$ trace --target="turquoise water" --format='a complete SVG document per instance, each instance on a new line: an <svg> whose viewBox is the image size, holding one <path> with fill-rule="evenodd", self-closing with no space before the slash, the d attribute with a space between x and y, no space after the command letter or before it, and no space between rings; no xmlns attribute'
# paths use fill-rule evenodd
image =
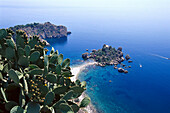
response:
<svg viewBox="0 0 170 113"><path fill-rule="evenodd" d="M93 103L99 112L110 113L170 113L170 61L166 59L156 56L159 55L170 58L170 24L169 22L170 18L169 13L170 15L169 5L165 1L160 3L160 5L156 2L145 4L137 4L139 3L129 5L123 4L123 6L114 6L113 2L109 7L103 6L89 6L91 7L84 6L68 7L48 6L36 7L29 4L24 6L16 4L12 5L4 4L6 5L0 4L0 28L5 28L20 24L26 24L32 22L44 22L49 21L57 25L60 24L67 26L72 33L68 38L62 39L53 39L49 41L54 48L59 50L59 52L64 54L64 58L70 58L72 62L72 65L81 64L81 54L85 52L86 49L92 50L101 48L103 44L107 44L117 48L120 46L123 47L123 51L126 55L128 53L132 57L133 63L131 64L132 68L127 70L130 72L127 74L118 73L111 65L106 67L90 66L80 74L79 79L87 81L87 89L86 93L91 97ZM143 65L141 69L139 65ZM110 79L113 82L109 82Z"/></svg>

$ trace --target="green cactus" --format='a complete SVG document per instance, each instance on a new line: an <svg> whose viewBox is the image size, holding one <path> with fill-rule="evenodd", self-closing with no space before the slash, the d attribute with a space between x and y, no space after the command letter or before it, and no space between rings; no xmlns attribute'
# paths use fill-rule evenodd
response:
<svg viewBox="0 0 170 113"><path fill-rule="evenodd" d="M8 46L14 49L16 48L16 46L14 41L11 37L11 39L7 39L6 42Z"/></svg>
<svg viewBox="0 0 170 113"><path fill-rule="evenodd" d="M61 53L58 57L58 64L61 64L63 60L63 55Z"/></svg>
<svg viewBox="0 0 170 113"><path fill-rule="evenodd" d="M0 40L4 38L6 38L7 34L7 31L4 29L0 29Z"/></svg>
<svg viewBox="0 0 170 113"><path fill-rule="evenodd" d="M2 87L1 88L1 93L6 103L7 102L8 102L4 91Z"/></svg>
<svg viewBox="0 0 170 113"><path fill-rule="evenodd" d="M47 93L46 97L45 95L44 105L48 105L52 104L53 101L55 97L55 93L54 92L50 92L48 93Z"/></svg>
<svg viewBox="0 0 170 113"><path fill-rule="evenodd" d="M19 105L14 101L8 101L5 105L5 109L8 111L10 111L13 107Z"/></svg>
<svg viewBox="0 0 170 113"><path fill-rule="evenodd" d="M62 64L62 67L69 66L70 64L70 59L65 59Z"/></svg>
<svg viewBox="0 0 170 113"><path fill-rule="evenodd" d="M34 63L38 60L40 56L40 52L38 51L36 51L32 53L30 57L30 61Z"/></svg>
<svg viewBox="0 0 170 113"><path fill-rule="evenodd" d="M29 102L27 106L27 110L26 108L27 112L28 113L39 113L40 109L40 104L33 102Z"/></svg>
<svg viewBox="0 0 170 113"><path fill-rule="evenodd" d="M1 72L0 73L0 80L4 79L3 78L3 76Z"/></svg>
<svg viewBox="0 0 170 113"><path fill-rule="evenodd" d="M65 94L63 98L63 99L67 101L68 100L72 98L73 94L73 90L71 90Z"/></svg>
<svg viewBox="0 0 170 113"><path fill-rule="evenodd" d="M30 69L34 69L39 68L38 66L34 64L30 64L29 67Z"/></svg>
<svg viewBox="0 0 170 113"><path fill-rule="evenodd" d="M51 83L57 83L57 79L55 75L56 74L50 74L46 75L46 80Z"/></svg>
<svg viewBox="0 0 170 113"><path fill-rule="evenodd" d="M31 47L28 45L26 45L25 48L25 52L26 56L29 56L31 51Z"/></svg>
<svg viewBox="0 0 170 113"><path fill-rule="evenodd" d="M90 102L90 98L88 97L86 97L81 101L80 106L81 107L86 107Z"/></svg>
<svg viewBox="0 0 170 113"><path fill-rule="evenodd" d="M86 87L86 82L84 81L82 82L81 83L81 87Z"/></svg>
<svg viewBox="0 0 170 113"><path fill-rule="evenodd" d="M22 56L25 55L25 50L23 48L19 47L17 51L18 52L18 56Z"/></svg>
<svg viewBox="0 0 170 113"><path fill-rule="evenodd" d="M56 71L55 71L58 75L61 74L61 65L59 63L56 67Z"/></svg>
<svg viewBox="0 0 170 113"><path fill-rule="evenodd" d="M40 113L53 113L54 110L53 107L43 106L40 111Z"/></svg>
<svg viewBox="0 0 170 113"><path fill-rule="evenodd" d="M71 109L71 105L70 107L67 103L61 103L59 106L60 109L62 113L69 113L67 112L71 113L74 113L72 107Z"/></svg>
<svg viewBox="0 0 170 113"><path fill-rule="evenodd" d="M35 68L35 69L29 71L28 74L30 74L32 76L36 75L40 75L43 74L43 70L39 68Z"/></svg>
<svg viewBox="0 0 170 113"><path fill-rule="evenodd" d="M29 59L25 56L20 56L18 62L19 67L20 66L27 67L29 66Z"/></svg>
<svg viewBox="0 0 170 113"><path fill-rule="evenodd" d="M39 113L37 112L46 113L50 113L54 112L59 113L63 112L68 113L78 112L81 107L87 106L91 99L87 98L83 99L80 105L73 103L73 100L79 97L86 88L86 81L81 83L78 79L76 82L72 82L69 78L73 76L71 72L70 63L70 59L65 59L63 62L63 55L58 53L59 52L53 48L48 56L47 53L48 50L44 48L46 43L40 41L38 36L27 37L26 33L23 31L16 31L15 35L10 29L0 29L0 90L1 88L0 95L0 111L5 112L16 113ZM14 36L15 42L13 39Z"/></svg>
<svg viewBox="0 0 170 113"><path fill-rule="evenodd" d="M14 106L10 111L10 113L24 113L24 109L19 106Z"/></svg>
<svg viewBox="0 0 170 113"><path fill-rule="evenodd" d="M54 89L53 90L54 93L57 94L64 94L66 91L67 93L68 87L64 86L59 86L61 87L58 87Z"/></svg>
<svg viewBox="0 0 170 113"><path fill-rule="evenodd" d="M6 47L5 55L6 53L6 58L10 60L13 58L14 58L15 54L15 50L13 48L9 47L7 49Z"/></svg>
<svg viewBox="0 0 170 113"><path fill-rule="evenodd" d="M57 61L58 56L55 54L53 54L52 57L51 57L49 62L55 64Z"/></svg>
<svg viewBox="0 0 170 113"><path fill-rule="evenodd" d="M12 69L10 69L8 73L9 73L9 77L16 83L19 84L20 80L19 81L19 77L16 72Z"/></svg>

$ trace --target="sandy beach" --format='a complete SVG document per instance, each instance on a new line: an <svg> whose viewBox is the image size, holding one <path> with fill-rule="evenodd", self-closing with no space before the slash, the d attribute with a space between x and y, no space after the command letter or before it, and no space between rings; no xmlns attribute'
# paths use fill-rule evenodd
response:
<svg viewBox="0 0 170 113"><path fill-rule="evenodd" d="M89 66L90 65L95 65L97 63L95 62L86 62L83 64L78 66L72 67L71 66L71 71L74 76L72 78L71 76L71 81L76 81L78 77L80 72L85 69L85 67Z"/></svg>
<svg viewBox="0 0 170 113"><path fill-rule="evenodd" d="M73 67L71 67L71 71L74 76L72 78L71 76L71 81L76 81L77 80L79 75L81 71L85 69L87 66L94 65L97 63L95 62L85 62L84 64ZM90 103L85 109L88 113L97 113L97 112L94 106ZM87 95L84 93L79 97L80 102L82 102L80 101L84 99L83 98ZM81 110L80 109L78 113L83 113L86 111Z"/></svg>

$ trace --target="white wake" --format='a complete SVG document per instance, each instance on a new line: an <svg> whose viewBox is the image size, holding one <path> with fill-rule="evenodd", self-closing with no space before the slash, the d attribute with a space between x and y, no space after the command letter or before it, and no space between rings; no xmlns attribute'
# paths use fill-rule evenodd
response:
<svg viewBox="0 0 170 113"><path fill-rule="evenodd" d="M165 59L169 60L168 59L170 58L167 58L167 57L156 54L152 54L151 55L155 56Z"/></svg>

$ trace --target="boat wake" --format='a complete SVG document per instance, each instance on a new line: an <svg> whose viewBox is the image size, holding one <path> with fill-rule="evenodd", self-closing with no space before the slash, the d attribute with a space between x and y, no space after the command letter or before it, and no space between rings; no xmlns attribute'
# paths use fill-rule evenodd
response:
<svg viewBox="0 0 170 113"><path fill-rule="evenodd" d="M165 59L170 60L170 58L165 57L157 54L151 54L151 55L161 58Z"/></svg>

